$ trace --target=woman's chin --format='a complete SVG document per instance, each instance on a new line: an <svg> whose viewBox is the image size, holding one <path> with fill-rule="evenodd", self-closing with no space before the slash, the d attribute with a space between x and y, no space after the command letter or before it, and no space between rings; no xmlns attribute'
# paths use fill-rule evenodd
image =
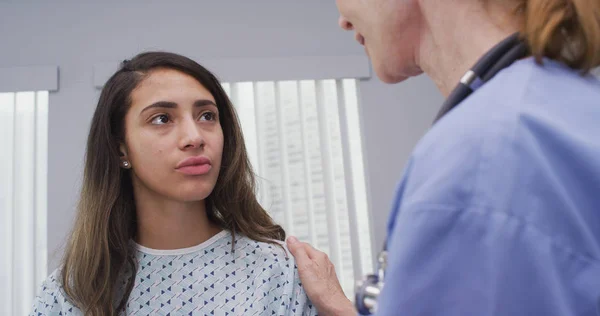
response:
<svg viewBox="0 0 600 316"><path fill-rule="evenodd" d="M176 200L187 203L197 202L204 201L210 194L210 192L203 192L199 193L198 191L194 192L181 192L176 198Z"/></svg>
<svg viewBox="0 0 600 316"><path fill-rule="evenodd" d="M205 185L207 186L197 185L193 186L187 185L189 186L182 186L173 188L165 192L168 199L185 203L198 202L205 200L212 192L212 186Z"/></svg>

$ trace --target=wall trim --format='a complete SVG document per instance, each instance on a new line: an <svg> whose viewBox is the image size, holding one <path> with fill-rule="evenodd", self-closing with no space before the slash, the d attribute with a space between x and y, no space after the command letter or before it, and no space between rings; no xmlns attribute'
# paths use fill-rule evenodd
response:
<svg viewBox="0 0 600 316"><path fill-rule="evenodd" d="M59 73L58 66L22 66L18 67L0 68L0 92L40 91L58 91Z"/></svg>

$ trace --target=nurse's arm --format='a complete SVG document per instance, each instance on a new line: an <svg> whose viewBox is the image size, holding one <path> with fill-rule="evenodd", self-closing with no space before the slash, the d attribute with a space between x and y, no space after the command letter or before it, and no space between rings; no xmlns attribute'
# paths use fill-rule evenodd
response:
<svg viewBox="0 0 600 316"><path fill-rule="evenodd" d="M600 291L600 265L594 260L563 245L522 219L506 213L496 212L483 205L464 205L448 206L437 204L421 204L408 207L398 212L389 245L388 266L384 288L378 302L378 315L560 315L594 315Z"/></svg>

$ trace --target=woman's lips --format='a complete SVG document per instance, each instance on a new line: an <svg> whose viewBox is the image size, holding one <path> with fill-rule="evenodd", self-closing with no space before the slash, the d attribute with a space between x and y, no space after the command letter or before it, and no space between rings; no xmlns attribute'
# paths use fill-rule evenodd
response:
<svg viewBox="0 0 600 316"><path fill-rule="evenodd" d="M187 175L202 175L208 173L212 167L210 159L204 156L196 156L192 157L189 157L183 160L179 163L175 169L177 171Z"/></svg>
<svg viewBox="0 0 600 316"><path fill-rule="evenodd" d="M197 165L192 165L181 167L176 169L177 171L187 175L203 175L208 173L212 168L213 167L209 164L201 164Z"/></svg>

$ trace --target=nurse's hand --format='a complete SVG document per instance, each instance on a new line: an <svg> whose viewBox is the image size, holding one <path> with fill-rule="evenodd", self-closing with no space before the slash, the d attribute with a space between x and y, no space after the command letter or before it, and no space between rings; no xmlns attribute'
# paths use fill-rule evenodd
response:
<svg viewBox="0 0 600 316"><path fill-rule="evenodd" d="M336 274L334 266L326 254L315 249L311 245L299 241L294 237L289 237L287 241L288 248L295 258L298 269L300 279L308 297L315 306L320 315L328 316L349 315L356 315L356 311L352 303L344 294Z"/></svg>

